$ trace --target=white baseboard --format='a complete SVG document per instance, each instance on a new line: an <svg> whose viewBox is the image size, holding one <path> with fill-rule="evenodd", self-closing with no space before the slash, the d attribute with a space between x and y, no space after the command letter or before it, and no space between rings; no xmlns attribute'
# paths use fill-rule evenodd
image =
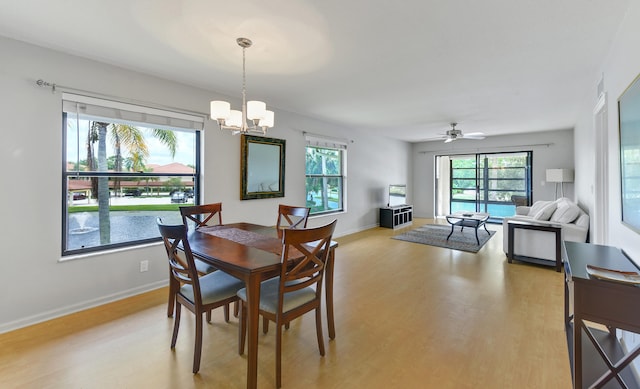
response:
<svg viewBox="0 0 640 389"><path fill-rule="evenodd" d="M338 234L334 234L333 238L337 238L353 234L359 232L378 227L378 223L366 226L362 226L355 229L344 231Z"/></svg>
<svg viewBox="0 0 640 389"><path fill-rule="evenodd" d="M36 324L101 305L119 300L157 289L168 285L168 281L164 280L123 291L95 299L82 302L57 309L44 312L39 314L24 318L11 322L0 324L0 334Z"/></svg>

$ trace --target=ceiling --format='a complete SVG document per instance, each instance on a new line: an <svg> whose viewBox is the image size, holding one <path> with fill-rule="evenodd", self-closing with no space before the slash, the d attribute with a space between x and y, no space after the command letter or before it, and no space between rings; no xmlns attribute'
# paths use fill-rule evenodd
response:
<svg viewBox="0 0 640 389"><path fill-rule="evenodd" d="M214 99L223 94L239 100L242 81L242 51L234 39L248 36L255 44L246 51L248 99L264 100L270 108L294 112L348 127L411 142L429 140L445 132L453 120L463 132L483 132L490 136L505 134L574 128L580 106L589 98L595 98L599 70L628 7L629 0L480 0L323 0L237 0L70 0L60 1L24 0L0 2L0 35L210 90Z"/></svg>

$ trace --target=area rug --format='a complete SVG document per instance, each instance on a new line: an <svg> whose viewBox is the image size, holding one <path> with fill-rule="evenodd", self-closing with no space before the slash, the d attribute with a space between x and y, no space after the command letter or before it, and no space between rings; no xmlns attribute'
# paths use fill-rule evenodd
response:
<svg viewBox="0 0 640 389"><path fill-rule="evenodd" d="M477 244L474 229L467 227L461 232L460 227L456 227L449 240L446 239L451 231L451 226L447 225L428 224L418 228L399 235L391 237L395 239L434 246L475 253L479 251L482 247L495 233L495 231L490 230L488 235L483 226L478 229L478 238L481 244Z"/></svg>

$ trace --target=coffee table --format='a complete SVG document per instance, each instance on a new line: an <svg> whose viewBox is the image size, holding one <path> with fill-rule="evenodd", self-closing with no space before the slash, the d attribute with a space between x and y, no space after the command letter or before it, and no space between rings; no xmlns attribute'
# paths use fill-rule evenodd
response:
<svg viewBox="0 0 640 389"><path fill-rule="evenodd" d="M463 211L450 214L445 216L448 223L451 224L451 232L447 237L447 241L453 233L456 226L461 226L461 233L465 227L473 227L475 231L475 235L478 246L479 244L478 231L479 227L484 226L485 231L489 234L489 232L486 227L486 221L490 218L490 213L470 212Z"/></svg>

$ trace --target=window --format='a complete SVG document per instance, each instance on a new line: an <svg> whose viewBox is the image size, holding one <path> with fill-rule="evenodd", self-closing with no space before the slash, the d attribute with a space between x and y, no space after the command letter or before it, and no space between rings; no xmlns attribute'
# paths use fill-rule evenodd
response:
<svg viewBox="0 0 640 389"><path fill-rule="evenodd" d="M532 151L527 152L517 152L450 156L450 206L451 212L462 211L477 211L490 213L493 218L500 218L515 214L515 205L512 200L512 196L522 196L530 198L531 192L531 171Z"/></svg>
<svg viewBox="0 0 640 389"><path fill-rule="evenodd" d="M159 217L167 223L183 223L177 208L181 205L199 203L200 133L203 123L202 117L65 93L63 97L63 155L62 256L126 246L160 240L155 220Z"/></svg>
<svg viewBox="0 0 640 389"><path fill-rule="evenodd" d="M346 174L346 142L318 138L307 135L306 158L306 192L307 196L306 203L311 209L310 215L345 211L344 200L346 196L345 184Z"/></svg>

